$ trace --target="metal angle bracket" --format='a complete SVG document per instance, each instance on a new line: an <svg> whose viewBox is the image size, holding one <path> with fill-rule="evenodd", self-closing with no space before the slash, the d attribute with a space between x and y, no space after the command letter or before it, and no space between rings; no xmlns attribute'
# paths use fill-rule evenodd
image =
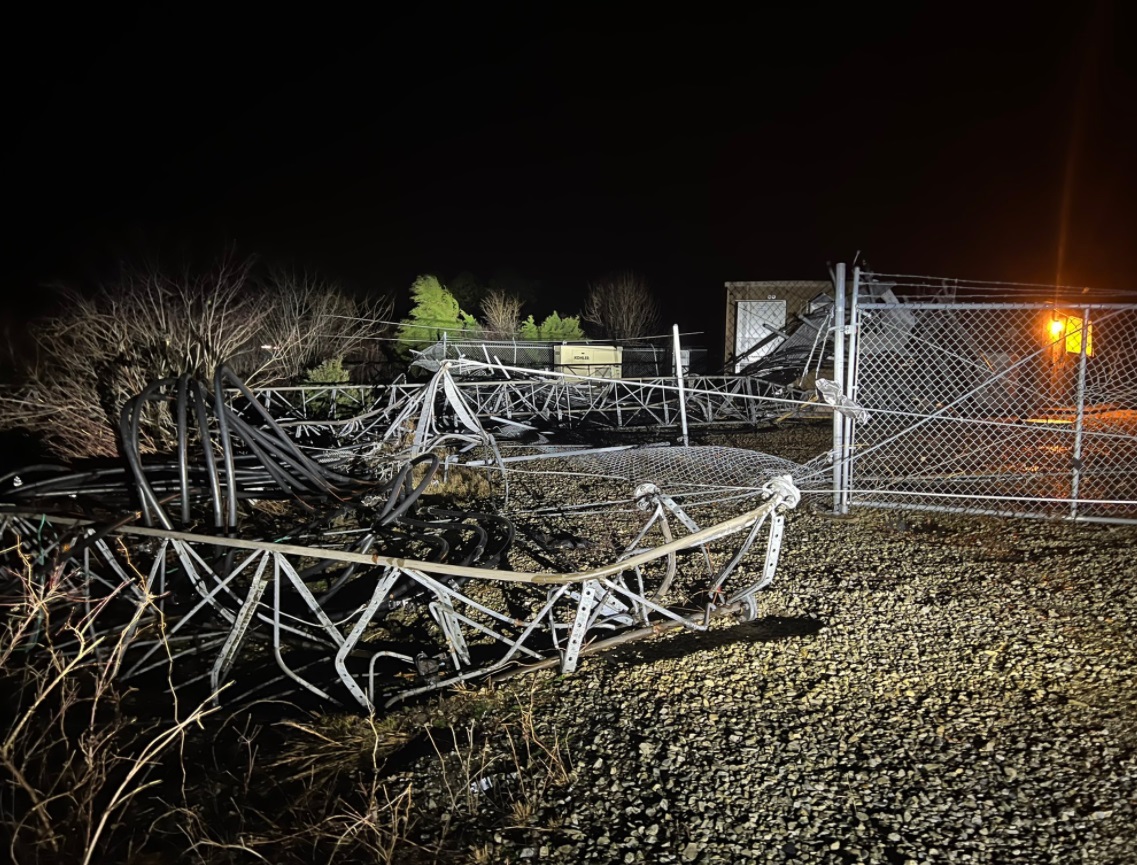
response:
<svg viewBox="0 0 1137 865"><path fill-rule="evenodd" d="M469 665L471 661L467 644L461 629L461 624L450 598L441 597L427 606L442 631L452 658L456 668L462 664Z"/></svg>
<svg viewBox="0 0 1137 865"><path fill-rule="evenodd" d="M757 593L768 586L773 580L776 574L785 527L785 519L779 505L770 516L766 554L761 579L729 599L727 604L740 603L745 606L740 615L741 621L753 621L758 617Z"/></svg>
<svg viewBox="0 0 1137 865"><path fill-rule="evenodd" d="M756 588L763 588L771 583L776 573L785 529L785 518L778 508L771 516L762 580Z"/></svg>
<svg viewBox="0 0 1137 865"><path fill-rule="evenodd" d="M346 687L359 704L369 712L374 710L373 700L374 692L374 661L382 654L389 654L413 663L409 656L393 653L375 653L370 660L368 682L368 694L364 693L346 667L346 660L361 638L380 607L386 600L391 590L403 574L396 568L391 568L382 578L378 580L370 600L337 652L334 661L335 669Z"/></svg>
<svg viewBox="0 0 1137 865"><path fill-rule="evenodd" d="M563 653L561 669L563 674L570 674L576 671L580 651L582 647L585 633L593 610L596 597L600 590L599 582L595 580L585 580L582 586L579 602L567 645Z"/></svg>
<svg viewBox="0 0 1137 865"><path fill-rule="evenodd" d="M234 620L225 642L211 670L211 688L216 702L219 695L221 680L226 677L234 660L267 586L270 580L265 574L266 567L269 561L269 554L259 552L253 555L259 557L256 571L248 590L247 595Z"/></svg>
<svg viewBox="0 0 1137 865"><path fill-rule="evenodd" d="M785 529L785 511L794 508L799 504L801 496L800 492L789 476L778 476L770 480L764 489L768 492L774 505L769 513L769 521L766 552L760 579L728 599L727 604L739 602L746 604L744 615L745 620L751 620L757 616L756 593L770 585L776 575ZM738 562L738 555L727 568L731 568ZM755 526L755 530L761 524L761 520ZM721 585L722 577L716 585Z"/></svg>

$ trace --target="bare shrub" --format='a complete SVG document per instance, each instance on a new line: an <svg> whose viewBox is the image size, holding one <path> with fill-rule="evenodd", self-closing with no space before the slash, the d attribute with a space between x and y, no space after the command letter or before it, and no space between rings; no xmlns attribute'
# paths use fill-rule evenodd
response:
<svg viewBox="0 0 1137 865"><path fill-rule="evenodd" d="M328 360L342 360L371 347L372 343L384 334L393 309L393 299L387 296L362 300L346 295L333 284L305 274L277 271L259 291L259 305L264 311L259 347L268 354L257 366L245 374L253 386L296 380L307 371Z"/></svg>
<svg viewBox="0 0 1137 865"><path fill-rule="evenodd" d="M61 313L33 324L31 331L37 350L21 372L18 384L0 394L0 429L22 429L39 437L50 451L66 459L115 455L118 418L122 405L151 382L188 373L209 377L220 362L228 363L254 387L292 381L324 359L343 358L384 332L391 308L390 298L361 302L314 278L278 273L261 282L253 277L251 259L240 263L224 260L207 274L171 277L156 270L126 270L120 279L89 294L64 291ZM164 405L150 404L140 432L144 452L162 451L173 447L173 425Z"/></svg>
<svg viewBox="0 0 1137 865"><path fill-rule="evenodd" d="M621 341L654 335L660 326L661 316L655 297L644 279L633 271L623 271L605 277L590 285L582 314L583 320L599 328L600 335L610 340Z"/></svg>
<svg viewBox="0 0 1137 865"><path fill-rule="evenodd" d="M481 305L483 330L486 339L495 340L509 340L516 336L520 327L523 302L520 297L500 289L492 289L482 300Z"/></svg>

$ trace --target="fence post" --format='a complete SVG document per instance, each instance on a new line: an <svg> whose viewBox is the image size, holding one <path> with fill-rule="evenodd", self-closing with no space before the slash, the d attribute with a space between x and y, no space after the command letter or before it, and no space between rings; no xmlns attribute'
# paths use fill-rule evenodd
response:
<svg viewBox="0 0 1137 865"><path fill-rule="evenodd" d="M860 282L860 266L854 266L848 327L848 355L846 359L846 382L843 387L845 395L855 403L857 396L858 342L859 320L858 306ZM853 416L845 416L843 420L841 505L840 513L844 514L848 513L853 482L853 465L852 460L855 426L856 422Z"/></svg>
<svg viewBox="0 0 1137 865"><path fill-rule="evenodd" d="M689 446L684 387L684 380L681 359L679 329L678 324L673 324L673 345L674 363L678 386L679 409L681 422L682 438L683 447Z"/></svg>
<svg viewBox="0 0 1137 865"><path fill-rule="evenodd" d="M836 263L835 274L834 358L834 378L839 388L844 388L845 312L846 297L845 284L845 263ZM842 505L844 482L844 416L838 411L833 411L833 513L842 513Z"/></svg>
<svg viewBox="0 0 1137 865"><path fill-rule="evenodd" d="M1090 333L1090 308L1085 306L1082 310L1082 320L1078 372L1076 388L1076 419L1074 445L1072 460L1071 499L1071 518L1076 519L1078 515L1078 504L1080 489L1085 402L1085 388L1088 346Z"/></svg>

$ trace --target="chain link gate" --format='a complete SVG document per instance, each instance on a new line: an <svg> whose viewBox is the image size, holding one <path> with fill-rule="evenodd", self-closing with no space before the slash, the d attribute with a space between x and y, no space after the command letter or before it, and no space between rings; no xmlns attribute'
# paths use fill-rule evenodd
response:
<svg viewBox="0 0 1137 865"><path fill-rule="evenodd" d="M842 504L1137 523L1137 304L910 302L862 298L853 305L847 391L869 414L868 422L847 421L845 440L835 442L847 468Z"/></svg>

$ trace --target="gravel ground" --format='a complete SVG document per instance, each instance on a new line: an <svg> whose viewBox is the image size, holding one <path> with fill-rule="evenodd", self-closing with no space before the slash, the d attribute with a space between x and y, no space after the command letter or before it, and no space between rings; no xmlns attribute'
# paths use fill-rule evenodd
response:
<svg viewBox="0 0 1137 865"><path fill-rule="evenodd" d="M419 791L419 835L427 845L441 833L467 839L473 860L485 862L980 862L1137 863L1137 654L1132 638L1137 612L1132 586L1137 528L867 511L840 520L803 506L790 515L778 578L763 596L759 620L637 643L583 661L578 674L563 678L542 674L502 686L540 694L535 726L543 742L561 741L572 771L557 784L484 771L482 785L528 787L527 805L510 820L486 820L476 803L454 804L455 769L469 770L470 752L422 758L398 774ZM817 452L792 453L793 437L781 444L765 439L767 450L800 460ZM546 762L530 761L535 774Z"/></svg>

